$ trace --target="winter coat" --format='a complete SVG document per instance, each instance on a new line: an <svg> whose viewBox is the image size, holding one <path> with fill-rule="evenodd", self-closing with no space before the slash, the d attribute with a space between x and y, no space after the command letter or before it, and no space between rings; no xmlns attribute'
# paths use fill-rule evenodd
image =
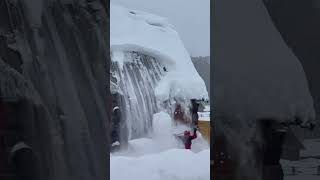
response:
<svg viewBox="0 0 320 180"><path fill-rule="evenodd" d="M195 129L194 132L192 136L190 135L184 136L184 141L185 149L191 149L192 141L193 139L197 138L197 134Z"/></svg>
<svg viewBox="0 0 320 180"><path fill-rule="evenodd" d="M18 176L18 179L25 180L34 180L36 176L36 166L37 166L36 162L36 158L32 149L32 148L23 142L19 142L13 146L10 152L10 157L9 161L13 166Z"/></svg>

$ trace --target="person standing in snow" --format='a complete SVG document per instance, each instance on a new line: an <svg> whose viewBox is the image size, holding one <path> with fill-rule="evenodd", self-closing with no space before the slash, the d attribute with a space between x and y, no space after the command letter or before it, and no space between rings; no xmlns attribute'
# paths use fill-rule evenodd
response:
<svg viewBox="0 0 320 180"><path fill-rule="evenodd" d="M191 108L192 124L194 127L197 127L198 123L199 116L198 115L199 104L197 103L195 99L192 99L191 102L192 108Z"/></svg>
<svg viewBox="0 0 320 180"><path fill-rule="evenodd" d="M120 142L120 132L121 116L121 112L120 108L119 103L121 96L117 91L116 93L112 94L112 104L113 110L112 108L111 125L111 144L115 144L113 143L119 144Z"/></svg>
<svg viewBox="0 0 320 180"><path fill-rule="evenodd" d="M191 137L190 131L185 131L184 133L183 140L185 148L186 149L191 149L192 141L192 140L197 138L197 130L198 129L194 128L193 134Z"/></svg>
<svg viewBox="0 0 320 180"><path fill-rule="evenodd" d="M119 135L119 131L120 125L121 115L120 108L117 106L116 105L113 109L112 116L112 122L113 124L111 136L112 136L112 143L117 142L115 141L120 141Z"/></svg>

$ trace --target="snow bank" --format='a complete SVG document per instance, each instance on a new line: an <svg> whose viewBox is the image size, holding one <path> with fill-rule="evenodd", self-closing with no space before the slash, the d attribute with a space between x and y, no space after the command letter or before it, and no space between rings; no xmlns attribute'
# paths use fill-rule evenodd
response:
<svg viewBox="0 0 320 180"><path fill-rule="evenodd" d="M148 138L142 138L130 140L128 149L113 153L112 155L119 156L142 156L148 154L153 154L162 152L166 151L170 149L184 149L182 142L175 138L174 134L178 134L182 133L186 130L190 130L190 128L184 125L174 126L173 125L171 117L166 112L160 112L153 115L153 130L151 134L150 133ZM204 150L209 149L209 145L207 141L202 137L201 133L197 133L198 138L192 141L192 152L199 152Z"/></svg>
<svg viewBox="0 0 320 180"><path fill-rule="evenodd" d="M204 109L205 112L210 112L210 105L206 105Z"/></svg>
<svg viewBox="0 0 320 180"><path fill-rule="evenodd" d="M113 153L110 156L110 164L111 180L122 180L126 179L141 180L210 180L210 153L209 146L201 136L200 133L198 138L193 141L192 151L184 149L182 144L176 140L172 134L178 132L182 132L188 128L181 126L173 128L172 124L172 120L168 114L164 112L161 112L153 115L153 124L154 130L150 137L151 138L142 138L129 141L129 149L125 151ZM126 173L123 173L123 169L125 169Z"/></svg>
<svg viewBox="0 0 320 180"><path fill-rule="evenodd" d="M111 180L121 180L128 179L139 180L137 179L146 180L210 180L210 153L209 146L201 136L200 133L198 138L193 141L192 151L184 149L182 143L177 141L172 134L178 132L182 132L188 128L183 126L173 127L171 118L166 112L161 112L153 115L153 124L154 130L150 137L151 138L142 138L129 141L129 148L125 151L113 153L110 156L110 164ZM123 169L125 169L126 173L123 173Z"/></svg>
<svg viewBox="0 0 320 180"><path fill-rule="evenodd" d="M123 180L127 179L140 180L210 180L210 150L205 150L198 153L193 153L192 151L181 149L172 149L158 154L151 154L139 157L131 157L115 156L111 156L110 161L110 173L111 180ZM123 171L125 168L125 174Z"/></svg>
<svg viewBox="0 0 320 180"><path fill-rule="evenodd" d="M199 117L199 121L210 121L210 112L198 112Z"/></svg>
<svg viewBox="0 0 320 180"><path fill-rule="evenodd" d="M156 58L160 60L168 71L164 78L160 81L155 90L156 95L158 100L164 101L172 97L180 97L188 99L195 98L208 98L208 94L204 82L198 74L192 63L189 55L179 37L178 33L174 30L172 25L168 23L167 19L154 15L139 11L130 10L111 3L110 43L112 54L116 54L112 61L118 61L120 65L126 61L121 54L121 52L128 51L137 51Z"/></svg>

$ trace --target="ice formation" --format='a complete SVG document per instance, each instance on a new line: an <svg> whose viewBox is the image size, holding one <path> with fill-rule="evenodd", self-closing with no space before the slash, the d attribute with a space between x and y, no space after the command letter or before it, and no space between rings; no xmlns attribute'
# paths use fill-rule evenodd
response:
<svg viewBox="0 0 320 180"><path fill-rule="evenodd" d="M171 24L169 24L167 19L143 12L127 9L111 3L110 41L112 62L112 68L111 68L113 79L111 90L121 93L125 102L121 104L121 108L124 112L129 133L129 139L137 138L141 137L151 129L152 115L163 109L161 103L170 101L176 98L183 99L184 102L188 103L190 99L194 98L198 99L203 98L208 99L208 94L205 84L193 65L190 57L178 35Z"/></svg>
<svg viewBox="0 0 320 180"><path fill-rule="evenodd" d="M178 33L174 30L172 25L168 23L167 19L143 12L140 11L130 10L114 4L111 4L110 40L111 50L113 54L116 53L118 54L125 51L136 51L155 58L162 62L168 71L166 74L157 85L155 89L156 96L158 100L163 101L167 100L171 97L181 96L186 99L197 98L207 98L208 96L204 82L198 74L192 63L191 59L182 42L179 37ZM121 66L126 59L120 58L114 59L112 60L120 62Z"/></svg>

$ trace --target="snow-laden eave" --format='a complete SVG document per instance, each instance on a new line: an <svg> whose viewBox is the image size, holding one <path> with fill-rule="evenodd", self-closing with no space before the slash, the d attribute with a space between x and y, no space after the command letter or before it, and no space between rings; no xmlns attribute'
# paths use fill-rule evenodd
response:
<svg viewBox="0 0 320 180"><path fill-rule="evenodd" d="M204 82L197 72L185 47L178 34L168 22L166 18L161 17L140 11L130 10L111 3L110 40L110 44L112 55L112 60L118 62L121 68L126 60L123 54L126 51L135 51L153 57L161 62L167 70L167 72L154 91L159 101L165 101L173 97L180 96L185 99L200 98L208 98L208 93Z"/></svg>
<svg viewBox="0 0 320 180"><path fill-rule="evenodd" d="M175 61L169 56L163 53L162 53L156 49L152 48L145 47L137 44L127 44L123 43L125 44L112 44L110 47L110 49L112 53L131 52L139 52L146 55L153 57L159 60L161 60L162 63L168 67L175 67L176 65ZM122 66L124 62L121 62L121 64ZM126 61L124 58L123 61ZM116 59L111 59L114 60ZM121 61L120 59L119 61Z"/></svg>

